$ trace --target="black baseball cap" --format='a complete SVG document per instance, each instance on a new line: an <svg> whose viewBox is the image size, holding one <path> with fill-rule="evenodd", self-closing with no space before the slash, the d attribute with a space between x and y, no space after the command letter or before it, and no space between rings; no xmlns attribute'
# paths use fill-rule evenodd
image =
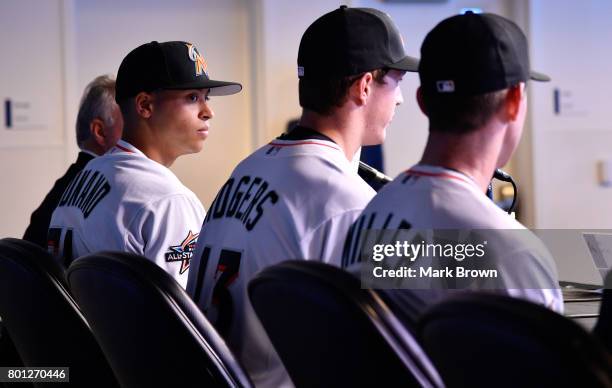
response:
<svg viewBox="0 0 612 388"><path fill-rule="evenodd" d="M502 90L530 79L537 81L550 81L548 76L530 70L527 38L519 27L513 22L498 15L485 13L480 14L468 13L451 17L440 22L426 37L422 45L419 72L421 87L427 93L433 93L453 95L475 95Z"/></svg>
<svg viewBox="0 0 612 388"><path fill-rule="evenodd" d="M192 43L177 41L161 42L155 41L142 45L131 51L123 60L119 68L116 81L116 102L135 96L141 92L149 92L162 89L203 89L210 88L210 96L232 95L241 91L242 87L239 83L233 82L210 80L207 70L207 63Z"/></svg>
<svg viewBox="0 0 612 388"><path fill-rule="evenodd" d="M298 55L298 77L309 79L322 79L355 75L381 68L387 68L414 72L418 71L418 59L407 56L405 52L402 38L397 27L387 14L378 10L369 8L350 8L344 5L339 8L322 16L310 25L303 35L300 43Z"/></svg>

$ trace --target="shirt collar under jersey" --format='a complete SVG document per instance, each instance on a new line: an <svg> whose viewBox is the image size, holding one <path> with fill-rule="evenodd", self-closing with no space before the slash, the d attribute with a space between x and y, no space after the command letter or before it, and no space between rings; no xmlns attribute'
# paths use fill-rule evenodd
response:
<svg viewBox="0 0 612 388"><path fill-rule="evenodd" d="M293 141L298 140L315 139L329 141L335 144L333 140L327 136L311 128L306 127L299 125L297 125L277 138L279 140L289 140Z"/></svg>

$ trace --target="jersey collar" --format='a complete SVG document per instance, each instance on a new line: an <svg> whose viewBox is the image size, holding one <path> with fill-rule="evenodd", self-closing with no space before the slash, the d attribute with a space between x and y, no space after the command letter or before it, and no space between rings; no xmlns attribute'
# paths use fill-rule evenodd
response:
<svg viewBox="0 0 612 388"><path fill-rule="evenodd" d="M271 142L269 145L281 147L286 147L302 145L314 145L334 149L342 152L339 146L329 137L313 129L298 125L286 132Z"/></svg>
<svg viewBox="0 0 612 388"><path fill-rule="evenodd" d="M473 178L459 171L443 167L424 164L417 164L405 172L407 175L428 177L436 179L445 179L455 181L462 182L474 188L478 189L478 186Z"/></svg>
<svg viewBox="0 0 612 388"><path fill-rule="evenodd" d="M304 140L282 140L278 139L273 141L268 145L275 147L289 147L305 145L311 145L323 147L336 150L342 152L342 151L338 145L332 142L321 140L310 139Z"/></svg>
<svg viewBox="0 0 612 388"><path fill-rule="evenodd" d="M276 147L288 147L309 145L321 147L328 150L339 151L337 156L335 152L329 155L335 159L338 158L336 163L340 165L345 165L348 170L357 174L360 152L358 151L354 156L354 160L350 161L346 159L344 152L338 144L329 137L311 128L298 125L286 132L268 144L271 146Z"/></svg>
<svg viewBox="0 0 612 388"><path fill-rule="evenodd" d="M109 153L130 153L145 156L144 153L131 144L124 140L119 140L115 146L113 147Z"/></svg>
<svg viewBox="0 0 612 388"><path fill-rule="evenodd" d="M348 172L351 172L357 174L358 160L357 158L357 163L347 160L343 150L333 141L315 138L308 138L301 140L287 140L283 138L278 138L267 144L272 149L277 148L281 149L286 148L292 149L293 148L299 153L306 152L307 154L314 152L314 154L327 159L337 166Z"/></svg>
<svg viewBox="0 0 612 388"><path fill-rule="evenodd" d="M331 138L311 128L306 127L298 125L276 138L279 140L308 140L306 139L314 140L312 139L324 140L335 143Z"/></svg>
<svg viewBox="0 0 612 388"><path fill-rule="evenodd" d="M95 158L95 157L100 156L91 151L86 149L80 149L80 152L85 153Z"/></svg>

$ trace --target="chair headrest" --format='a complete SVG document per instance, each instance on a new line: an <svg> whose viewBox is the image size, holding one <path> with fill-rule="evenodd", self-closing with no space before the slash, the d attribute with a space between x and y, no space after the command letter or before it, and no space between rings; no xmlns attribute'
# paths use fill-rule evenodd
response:
<svg viewBox="0 0 612 388"><path fill-rule="evenodd" d="M20 266L25 268L29 271L35 271L44 276L49 276L67 290L68 288L64 270L54 258L49 253L39 246L28 241L14 238L4 238L0 240L0 257L4 259L9 260Z"/></svg>
<svg viewBox="0 0 612 388"><path fill-rule="evenodd" d="M230 368L230 374L240 381L249 381L227 346L210 323L181 286L165 271L155 263L142 256L130 253L106 251L82 257L74 261L67 270L67 278L76 296L80 301L77 285L77 276L81 278L80 282L85 282L89 279L96 281L106 288L110 287L111 282L104 282L104 276L113 279L112 283L134 291L140 302L146 303L143 298L147 299L151 305L160 305L160 298L164 306L178 314L183 323L195 337L199 339L201 344L213 358L221 359L222 364ZM85 311L87 306L83 303Z"/></svg>

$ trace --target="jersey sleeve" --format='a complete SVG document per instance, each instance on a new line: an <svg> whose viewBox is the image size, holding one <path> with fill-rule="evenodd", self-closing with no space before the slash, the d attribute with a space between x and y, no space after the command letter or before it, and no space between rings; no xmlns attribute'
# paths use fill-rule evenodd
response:
<svg viewBox="0 0 612 388"><path fill-rule="evenodd" d="M529 300L549 308L559 313L563 313L563 300L558 281L558 275L553 257L543 243L528 230L516 230L490 231L488 240L489 246L497 246L502 247L490 259L495 261L491 265L498 270L499 280L492 280L494 288L505 289L509 295Z"/></svg>
<svg viewBox="0 0 612 388"><path fill-rule="evenodd" d="M342 251L346 235L350 227L362 211L362 209L352 209L327 219L302 238L301 243L302 251L305 259L312 260L319 260L323 262L339 266L341 265Z"/></svg>
<svg viewBox="0 0 612 388"><path fill-rule="evenodd" d="M153 261L174 277L181 286L185 287L187 280L189 265L194 252L200 228L204 219L205 212L203 207L197 198L182 194L165 197L157 201L149 203L142 209L127 229L126 250L140 254Z"/></svg>
<svg viewBox="0 0 612 388"><path fill-rule="evenodd" d="M556 272L548 263L552 262L552 257L548 254L543 254L538 252L523 250L509 253L508 255L500 260L499 267L500 271L506 279L503 280L507 283L508 294L512 296L527 299L544 306L558 313L562 314L564 310L563 299L561 291L558 284Z"/></svg>

